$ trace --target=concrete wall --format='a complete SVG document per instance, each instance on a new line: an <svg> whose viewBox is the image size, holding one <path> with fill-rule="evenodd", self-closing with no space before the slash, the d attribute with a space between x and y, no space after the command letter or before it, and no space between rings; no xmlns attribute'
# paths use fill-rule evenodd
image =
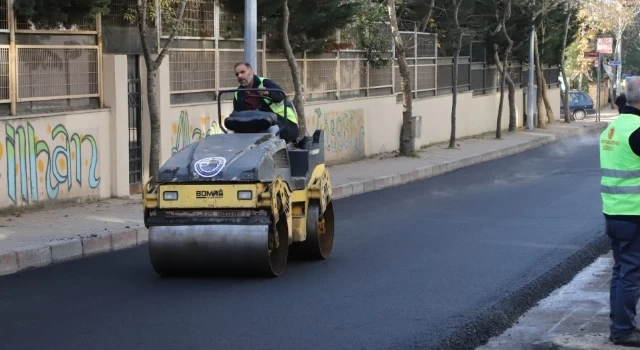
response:
<svg viewBox="0 0 640 350"><path fill-rule="evenodd" d="M8 120L0 120L0 130L5 133L0 142L0 198L0 207L22 206L55 200L92 197L109 197L111 193L110 183L111 175L109 166L110 154L110 114L108 110L73 113L63 115L33 116Z"/></svg>
<svg viewBox="0 0 640 350"><path fill-rule="evenodd" d="M103 65L105 109L72 113L39 115L0 119L0 130L5 131L5 137L0 139L0 193L6 194L0 198L0 209L64 199L125 197L133 193L129 183L130 158L129 149L130 132L127 58L123 55L104 55ZM325 129L326 156L327 164L333 164L354 161L373 155L398 150L400 130L402 122L402 104L393 96L306 103L305 112L309 135L319 128ZM217 103L170 105L169 57L166 57L158 73L158 85L156 91L161 121L161 162L163 163L182 148L208 135L221 133L218 121ZM458 138L494 131L500 94L474 96L470 91L458 94L456 127ZM449 139L452 95L445 95L432 98L413 101L414 115L422 117L420 143L421 147ZM146 69L141 59L142 103L143 181L147 182L150 136L149 113L147 102ZM549 89L549 95L556 117L560 117L560 88ZM524 103L523 90L516 90L516 101L518 126L522 126ZM508 100L505 94L502 128L508 128ZM229 101L222 104L222 119L231 112L232 106Z"/></svg>
<svg viewBox="0 0 640 350"><path fill-rule="evenodd" d="M162 150L163 154L171 156L186 146L203 138L208 134L219 134L223 131L219 128L218 117L217 104L201 103L197 104L192 104L172 106L166 118L163 118L163 128L168 128L170 135L163 144ZM228 103L223 103L223 120L232 110L232 106Z"/></svg>
<svg viewBox="0 0 640 350"><path fill-rule="evenodd" d="M400 130L402 123L402 104L396 102L396 98L392 96L352 99L340 101L308 103L304 106L308 132L311 136L316 129L325 129L326 159L328 164L336 164L358 160L368 156L398 150ZM166 155L173 154L187 145L198 140L206 133L221 133L217 119L217 105L206 103L174 106L170 108L170 118L163 119L163 129L170 129L169 143L163 143L162 152ZM495 131L500 94L474 96L470 91L458 94L456 126L456 134L458 138L476 135ZM452 94L432 98L413 101L414 115L422 117L421 138L420 143L423 147L435 143L448 141L450 135ZM516 96L517 127L522 127L525 100L522 89L517 89ZM549 89L549 98L557 118L559 114L559 89ZM508 96L505 94L502 122L502 128L507 130L509 122ZM230 103L222 102L222 120L231 112L232 107Z"/></svg>

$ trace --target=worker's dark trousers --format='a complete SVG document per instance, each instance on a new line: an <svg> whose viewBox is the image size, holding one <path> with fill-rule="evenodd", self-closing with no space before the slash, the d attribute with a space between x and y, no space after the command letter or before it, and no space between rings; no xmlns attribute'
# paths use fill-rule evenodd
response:
<svg viewBox="0 0 640 350"><path fill-rule="evenodd" d="M610 312L611 324L610 329L611 335L615 338L627 337L636 326L635 318L636 314L636 306L640 297L640 234L640 224L629 221L622 221L607 219L606 230L607 234L612 240L611 244L614 260L610 290Z"/></svg>
<svg viewBox="0 0 640 350"><path fill-rule="evenodd" d="M278 126L282 129L279 135L281 139L285 140L287 143L295 141L299 134L299 130L298 125L294 123L287 119L282 118L278 118Z"/></svg>

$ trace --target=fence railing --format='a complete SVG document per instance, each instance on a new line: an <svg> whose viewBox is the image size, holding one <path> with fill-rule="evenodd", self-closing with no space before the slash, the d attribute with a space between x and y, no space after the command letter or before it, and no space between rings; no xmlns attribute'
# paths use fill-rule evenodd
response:
<svg viewBox="0 0 640 350"><path fill-rule="evenodd" d="M402 80L397 60L393 60L393 70L391 65L381 68L372 68L367 62L364 51L338 51L319 55L303 54L301 58L296 59L306 101L323 101L375 96L396 95L401 94L401 84ZM216 91L236 88L238 84L233 73L233 64L243 59L242 50L222 49L172 49L169 56L171 76L171 94L174 95ZM410 83L414 98L423 98L443 95L452 93L453 57L421 57L407 59L411 79ZM496 66L483 63L471 63L471 57L460 57L458 64L458 91L473 91L474 96L499 92L500 86L500 75ZM284 55L272 52L259 50L258 71L260 75L273 79L291 96L295 93L291 71ZM515 64L508 64L507 71L517 88L526 85L527 69ZM558 86L558 68L544 65L543 70L548 87ZM215 94L211 93L206 99L211 99Z"/></svg>
<svg viewBox="0 0 640 350"><path fill-rule="evenodd" d="M9 44L0 45L0 107L9 106L12 115L37 103L39 109L52 105L74 108L80 99L96 101L103 106L102 65L102 16L88 17L76 25L63 28L45 26L37 19L17 18L13 10L13 0L0 0L0 39ZM172 104L213 101L219 90L238 87L233 71L233 63L243 60L244 53L242 39L223 38L230 35L236 37L241 23L231 20L216 0L190 0L185 14L187 30L174 44L169 53L170 87ZM387 67L375 68L366 62L365 51L353 49L313 55L306 53L296 56L306 101L340 100L361 97L397 95L401 93L401 75L396 59ZM416 99L452 93L453 64L451 57L439 57L438 41L436 35L415 31L401 31L407 50L407 61L411 77L411 89ZM482 43L471 41L460 59L458 69L458 90L484 94L499 91L498 69L481 61L486 57ZM263 33L258 46L258 70L261 75L274 79L291 96L294 92L293 80L285 55L267 50L267 38ZM509 67L509 73L516 84L527 86L527 70L515 65ZM558 68L546 67L544 73L549 86L557 85ZM393 46L390 46L391 58L395 57ZM346 30L343 39L350 40Z"/></svg>
<svg viewBox="0 0 640 350"><path fill-rule="evenodd" d="M13 7L13 0L0 0L0 38L9 44L0 45L0 105L9 105L9 114L16 115L18 110L45 109L54 105L60 107L61 103L71 108L75 103L71 100L96 98L102 107L102 60L100 34L100 14L96 17L89 16L75 25L65 28L44 25L36 18L27 19L16 16Z"/></svg>
<svg viewBox="0 0 640 350"><path fill-rule="evenodd" d="M368 64L364 50L358 50L357 34L348 28L343 33L339 32L336 37L343 43L348 43L352 49L312 55L308 53L298 54L296 60L306 101L318 101L339 100L362 97L397 95L401 93L402 80L392 41L390 41L390 57L393 63L381 68L375 68ZM208 27L207 37L184 37L175 43L169 54L170 66L172 104L213 101L218 90L236 88L238 84L233 73L233 65L243 59L242 39L223 39L221 33L222 21L226 15L215 0L190 0L201 4L208 1L215 5L207 12L213 15L213 28ZM438 57L439 49L436 35L414 31L400 31L406 48L406 57L411 79L411 88L414 98L424 98L452 93L453 58L449 57ZM500 81L496 66L485 63L486 53L482 42L474 41L469 38L458 63L458 91L472 91L475 96L499 91ZM287 61L283 53L268 51L265 34L259 41L258 49L257 70L260 75L273 79L290 95L294 94L293 78ZM528 71L517 65L509 64L507 70L517 87L527 83L523 76ZM558 85L556 68L544 67L548 86ZM204 46L209 48L192 48L194 39L208 41Z"/></svg>

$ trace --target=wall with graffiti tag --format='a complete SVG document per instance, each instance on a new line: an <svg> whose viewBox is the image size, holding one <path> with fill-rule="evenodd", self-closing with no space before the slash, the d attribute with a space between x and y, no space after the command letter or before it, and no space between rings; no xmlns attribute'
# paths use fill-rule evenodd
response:
<svg viewBox="0 0 640 350"><path fill-rule="evenodd" d="M170 126L171 136L169 147L163 147L163 152L168 152L171 156L185 147L210 135L223 133L218 121L217 112L217 105L207 104L201 105L173 107L172 106L169 119L164 119L163 123ZM223 109L223 114L226 110L227 109Z"/></svg>
<svg viewBox="0 0 640 350"><path fill-rule="evenodd" d="M0 207L21 206L42 202L81 197L109 197L110 185L108 169L103 173L103 161L109 158L108 145L101 144L109 140L108 119L110 114L101 112L70 115L62 117L46 117L0 121L0 190L1 196Z"/></svg>
<svg viewBox="0 0 640 350"><path fill-rule="evenodd" d="M308 134L311 135L317 130L321 129L324 131L325 153L325 159L327 164L333 164L361 159L365 157L365 135L364 112L363 108L341 110L322 105L313 107L313 113L308 113L306 108L305 113Z"/></svg>

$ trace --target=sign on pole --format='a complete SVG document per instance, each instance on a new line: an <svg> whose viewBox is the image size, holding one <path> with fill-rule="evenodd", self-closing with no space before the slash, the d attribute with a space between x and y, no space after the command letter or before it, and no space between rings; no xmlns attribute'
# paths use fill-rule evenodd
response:
<svg viewBox="0 0 640 350"><path fill-rule="evenodd" d="M584 58L598 58L598 52L584 52Z"/></svg>
<svg viewBox="0 0 640 350"><path fill-rule="evenodd" d="M610 66L619 66L621 63L621 61L617 60L611 60L613 61L609 61L608 64Z"/></svg>
<svg viewBox="0 0 640 350"><path fill-rule="evenodd" d="M597 41L597 52L604 54L612 54L613 52L613 38L598 38Z"/></svg>

